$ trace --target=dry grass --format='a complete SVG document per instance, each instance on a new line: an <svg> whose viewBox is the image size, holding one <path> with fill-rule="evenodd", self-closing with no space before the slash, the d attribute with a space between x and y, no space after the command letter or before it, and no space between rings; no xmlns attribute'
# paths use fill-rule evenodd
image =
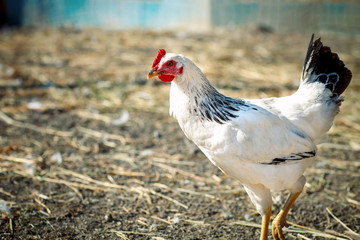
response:
<svg viewBox="0 0 360 240"><path fill-rule="evenodd" d="M114 238L125 239L215 239L256 238L259 233L259 217L243 190L236 181L225 176L208 162L202 154L185 139L175 121L168 116L168 85L156 81L146 82L145 77L158 48L164 48L171 52L179 52L194 60L201 67L212 82L225 94L236 97L252 98L288 95L296 89L309 36L265 34L254 31L216 31L204 34L161 32L109 32L98 30L49 29L37 30L23 29L0 33L0 188L1 238L6 239ZM360 211L360 114L359 95L360 38L325 36L323 42L337 52L354 74L353 82L345 93L346 99L330 133L328 142L320 146L317 164L308 169L306 190L290 214L291 227L286 230L288 239L359 239ZM276 194L274 200L276 212L282 201Z"/></svg>

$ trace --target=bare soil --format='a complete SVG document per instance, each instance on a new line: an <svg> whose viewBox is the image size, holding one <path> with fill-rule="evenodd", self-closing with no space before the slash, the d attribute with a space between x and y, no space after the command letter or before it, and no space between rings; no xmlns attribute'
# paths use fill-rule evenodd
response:
<svg viewBox="0 0 360 240"><path fill-rule="evenodd" d="M156 80L146 80L146 75L159 48L186 55L200 66L213 84L225 94L233 97L252 98L288 95L296 90L310 35L301 33L283 34L264 33L255 29L216 30L204 33L131 31L117 32L95 29L83 30L65 29L2 29L0 36L0 239L229 239L255 239L259 237L261 219L244 190L237 181L226 176L213 166L197 148L185 138L176 121L168 116L169 85ZM359 239L360 227L360 78L360 37L322 35L323 42L337 52L354 74L352 82L345 94L346 99L325 144L320 145L317 162L306 171L307 182L304 192L291 210L288 219L291 224L285 233L287 239ZM286 197L286 193L274 193L273 217L278 212Z"/></svg>

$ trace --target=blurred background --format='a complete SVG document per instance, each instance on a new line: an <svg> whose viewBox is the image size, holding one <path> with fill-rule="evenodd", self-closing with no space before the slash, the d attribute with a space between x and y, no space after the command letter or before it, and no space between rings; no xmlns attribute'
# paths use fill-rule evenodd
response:
<svg viewBox="0 0 360 240"><path fill-rule="evenodd" d="M293 1L285 0L254 1L228 0L223 1L209 0L176 0L172 1L156 0L133 1L119 0L32 0L1 0L1 23L20 26L51 27L61 27L66 26L79 27L97 27L116 30L136 29L167 30L174 28L184 30L205 31L217 27L245 27L257 25L269 30L277 31L324 32L354 34L360 34L360 18L359 14L360 8L359 1L354 0L340 1L326 1L318 0L314 1L304 0Z"/></svg>
<svg viewBox="0 0 360 240"><path fill-rule="evenodd" d="M255 239L259 237L261 218L238 182L226 176L210 163L198 149L186 139L175 120L169 116L169 85L156 79L145 80L159 48L182 54L193 60L204 72L211 82L225 95L241 98L257 98L286 96L296 91L308 44L312 33L338 54L353 74L352 82L344 94L345 100L325 143L320 145L316 162L305 173L307 180L304 192L289 214L289 221L296 223L286 230L286 239L359 239L360 219L360 2L356 0L226 0L222 1L208 0L0 0L0 239L149 239L153 240L176 239ZM275 193L273 212L278 212L286 197L285 193Z"/></svg>

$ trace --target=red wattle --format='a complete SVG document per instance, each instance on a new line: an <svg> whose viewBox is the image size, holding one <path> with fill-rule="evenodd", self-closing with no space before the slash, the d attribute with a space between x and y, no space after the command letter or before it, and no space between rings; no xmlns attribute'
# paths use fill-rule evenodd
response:
<svg viewBox="0 0 360 240"><path fill-rule="evenodd" d="M171 82L175 77L176 76L170 75L159 75L158 77L161 81L166 82Z"/></svg>

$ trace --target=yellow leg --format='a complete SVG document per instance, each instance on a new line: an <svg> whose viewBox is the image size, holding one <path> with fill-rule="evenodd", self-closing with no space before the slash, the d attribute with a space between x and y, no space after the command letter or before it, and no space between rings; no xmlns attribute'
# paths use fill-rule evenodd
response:
<svg viewBox="0 0 360 240"><path fill-rule="evenodd" d="M294 193L291 193L284 206L284 207L272 222L272 233L274 240L285 240L285 239L282 232L282 228L285 226L287 227L288 225L286 221L286 217L289 211L295 202L297 198L298 198L302 191Z"/></svg>
<svg viewBox="0 0 360 240"><path fill-rule="evenodd" d="M268 238L268 229L270 221L271 213L271 206L270 206L267 211L265 215L265 216L262 217L262 222L261 233L260 240L267 240Z"/></svg>

